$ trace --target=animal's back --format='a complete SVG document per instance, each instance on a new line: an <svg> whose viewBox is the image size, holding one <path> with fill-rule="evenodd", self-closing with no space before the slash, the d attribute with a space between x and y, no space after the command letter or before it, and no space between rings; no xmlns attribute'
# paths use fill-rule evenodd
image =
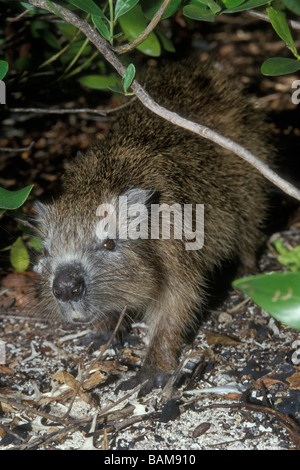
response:
<svg viewBox="0 0 300 470"><path fill-rule="evenodd" d="M90 151L90 163L85 159L80 162L81 170L74 170L78 177L78 184L74 184L74 172L69 178L71 190L83 187L83 191L93 183L101 182L103 189L114 194L121 194L131 187L139 187L156 191L160 194L159 203L205 204L205 229L206 243L200 255L201 258L210 252L211 267L234 252L252 268L267 210L267 182L254 168L237 156L214 143L164 120L145 108L138 100L120 114L104 141ZM147 70L143 78L150 95L160 104L186 118L207 126L249 149L262 160L272 164L273 150L269 142L268 128L260 111L253 108L248 97L243 95L235 81L229 79L225 71L211 63L197 64L187 61ZM206 258L207 268L210 262Z"/></svg>
<svg viewBox="0 0 300 470"><path fill-rule="evenodd" d="M107 136L84 156L74 162L65 174L62 196L50 207L40 212L45 233L45 245L54 255L44 261L46 267L43 284L44 293L53 307L69 319L89 322L97 319L106 324L112 323L125 305L131 318L142 316L150 325L150 343L146 360L140 376L132 385L146 377L153 379L150 384L162 382L166 374L174 367L185 333L194 321L194 311L203 309L206 303L205 287L212 271L224 261L239 257L243 265L253 268L256 251L261 242L261 230L267 211L267 183L257 171L237 156L213 143L166 121L146 109L137 99L118 115ZM150 95L160 104L184 117L207 126L243 145L263 160L271 162L273 150L267 141L268 131L260 112L252 108L248 98L244 97L234 82L230 81L224 71L207 64L199 64L188 62L150 70L143 77ZM184 240L118 240L112 244L97 241L95 233L97 207L102 203L117 204L118 197L126 195L134 202L142 202L149 205L151 200L159 204L204 204L204 244L201 250L187 250ZM77 282L76 298L64 291L68 268Z"/></svg>

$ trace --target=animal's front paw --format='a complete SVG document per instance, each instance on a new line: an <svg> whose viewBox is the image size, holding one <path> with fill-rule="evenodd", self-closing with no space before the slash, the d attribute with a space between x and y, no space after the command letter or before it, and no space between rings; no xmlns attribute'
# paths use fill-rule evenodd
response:
<svg viewBox="0 0 300 470"><path fill-rule="evenodd" d="M129 390L134 388L141 384L143 384L137 396L142 396L146 395L151 392L152 389L157 388L162 388L165 386L171 375L171 372L168 372L153 368L148 366L144 366L136 375L129 379L121 383L117 388L117 390Z"/></svg>

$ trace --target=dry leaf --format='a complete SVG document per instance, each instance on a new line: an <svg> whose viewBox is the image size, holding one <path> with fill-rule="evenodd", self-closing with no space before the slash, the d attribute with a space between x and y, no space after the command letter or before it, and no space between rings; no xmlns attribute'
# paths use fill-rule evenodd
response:
<svg viewBox="0 0 300 470"><path fill-rule="evenodd" d="M280 380L269 377L265 376L267 377L262 377L262 378L258 380L261 381L264 385L267 388L274 384L278 383L282 384L286 386L286 384Z"/></svg>
<svg viewBox="0 0 300 470"><path fill-rule="evenodd" d="M240 400L242 396L242 394L236 393L229 393L227 394L222 396L222 398L226 399L227 400Z"/></svg>
<svg viewBox="0 0 300 470"><path fill-rule="evenodd" d="M67 390L66 390L61 393L56 394L52 396L49 396L49 394L45 394L37 401L38 405L45 403L57 402L62 403L70 399L73 395L73 390L71 389ZM32 401L32 405L34 405L37 403L33 402Z"/></svg>
<svg viewBox="0 0 300 470"><path fill-rule="evenodd" d="M100 371L97 371L92 374L89 377L83 384L83 389L86 390L90 390L94 388L98 385L105 382L107 379L107 375L102 374Z"/></svg>
<svg viewBox="0 0 300 470"><path fill-rule="evenodd" d="M15 289L18 288L20 289L32 284L32 281L24 274L13 273L9 274L1 280L1 285L6 288L11 288Z"/></svg>
<svg viewBox="0 0 300 470"><path fill-rule="evenodd" d="M196 438L202 435L206 432L208 431L211 426L211 423L205 422L203 422L194 429L193 434L192 433L193 438Z"/></svg>
<svg viewBox="0 0 300 470"><path fill-rule="evenodd" d="M64 370L60 370L52 376L52 379L58 383L59 384L64 384L68 386L73 389L76 389L77 385L78 387L78 382L71 374Z"/></svg>
<svg viewBox="0 0 300 470"><path fill-rule="evenodd" d="M298 390L300 390L300 372L297 372L295 373L286 379L289 383L290 384L290 388Z"/></svg>
<svg viewBox="0 0 300 470"><path fill-rule="evenodd" d="M113 375L122 375L128 369L126 366L119 364L117 360L112 360L108 361L104 361L97 364L93 367L92 372L97 371L105 372L105 373Z"/></svg>
<svg viewBox="0 0 300 470"><path fill-rule="evenodd" d="M57 383L62 385L66 385L72 389L73 391L77 391L79 384L79 383L71 374L64 370L60 370L52 376L52 379L57 381ZM78 394L82 400L83 400L88 404L92 406L97 406L96 402L95 401L90 394L87 393L82 390L82 387L79 388Z"/></svg>
<svg viewBox="0 0 300 470"><path fill-rule="evenodd" d="M236 345L240 343L238 340L231 337L227 335L211 332L210 332L205 333L205 334L207 342L209 345L219 344L224 345Z"/></svg>
<svg viewBox="0 0 300 470"><path fill-rule="evenodd" d="M12 405L1 402L1 398L0 401L0 408L3 413L14 413L15 411L15 410Z"/></svg>
<svg viewBox="0 0 300 470"><path fill-rule="evenodd" d="M10 368L4 365L0 365L0 374L6 375L9 374L14 374L14 371Z"/></svg>

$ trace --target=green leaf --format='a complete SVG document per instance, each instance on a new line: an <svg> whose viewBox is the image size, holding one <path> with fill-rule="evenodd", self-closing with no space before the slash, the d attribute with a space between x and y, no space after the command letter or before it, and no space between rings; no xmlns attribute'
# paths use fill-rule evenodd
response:
<svg viewBox="0 0 300 470"><path fill-rule="evenodd" d="M45 40L50 46L56 49L61 49L61 47L60 43L57 38L49 29L49 25L50 24L45 21L41 20L35 20L30 23L30 25L31 33L34 38L41 38Z"/></svg>
<svg viewBox="0 0 300 470"><path fill-rule="evenodd" d="M39 38L45 33L43 32L49 29L49 24L46 22L42 20L35 20L30 22L30 27L31 33L34 38Z"/></svg>
<svg viewBox="0 0 300 470"><path fill-rule="evenodd" d="M165 33L158 28L156 29L156 33L164 49L168 52L176 52L176 50L172 42L165 34L163 34Z"/></svg>
<svg viewBox="0 0 300 470"><path fill-rule="evenodd" d="M105 18L104 14L100 8L94 1L90 0L68 0L68 4L69 3L77 7L81 10L92 15L99 16L103 18Z"/></svg>
<svg viewBox="0 0 300 470"><path fill-rule="evenodd" d="M300 330L300 272L288 272L282 273L275 272L267 274L240 279L234 282L233 286L245 293L257 304L277 320L295 329Z"/></svg>
<svg viewBox="0 0 300 470"><path fill-rule="evenodd" d="M44 14L48 14L50 13L46 10L39 8L36 7L26 2L20 2L21 5L26 9L31 11L35 13Z"/></svg>
<svg viewBox="0 0 300 470"><path fill-rule="evenodd" d="M136 70L134 64L130 63L132 64L129 64L125 72L124 73L122 78L123 86L126 95L128 89L130 86L134 78Z"/></svg>
<svg viewBox="0 0 300 470"><path fill-rule="evenodd" d="M109 90L113 92L114 93L115 93L119 94L124 95L124 92L122 88L113 86L109 86L109 88L108 86Z"/></svg>
<svg viewBox="0 0 300 470"><path fill-rule="evenodd" d="M48 5L55 14L56 15L60 18L64 20L62 16L57 9L51 0L45 0Z"/></svg>
<svg viewBox="0 0 300 470"><path fill-rule="evenodd" d="M201 3L209 7L209 8L214 15L220 11L221 9L221 7L213 0L199 0L200 2Z"/></svg>
<svg viewBox="0 0 300 470"><path fill-rule="evenodd" d="M0 60L0 80L2 80L6 74L8 70L8 63L6 61Z"/></svg>
<svg viewBox="0 0 300 470"><path fill-rule="evenodd" d="M143 12L146 17L147 18L151 20L155 14L161 6L163 2L163 0L141 0L140 2ZM169 17L173 15L177 10L181 2L181 0L173 0L162 17L162 19L168 18Z"/></svg>
<svg viewBox="0 0 300 470"><path fill-rule="evenodd" d="M97 89L107 89L112 86L115 87L121 87L121 78L117 75L113 74L113 75L106 76L96 75L89 75L81 77L78 80L81 84L90 88Z"/></svg>
<svg viewBox="0 0 300 470"><path fill-rule="evenodd" d="M142 12L140 5L137 5L124 15L119 18L119 23L124 33L130 42L137 37L144 31L147 25L147 22ZM141 44L137 46L137 49L146 54L152 56L156 57L160 56L161 51L161 47L158 39L154 32L151 32L149 36Z"/></svg>
<svg viewBox="0 0 300 470"><path fill-rule="evenodd" d="M294 55L297 55L297 50L294 43L289 27L284 14L282 11L277 10L273 8L266 8L267 13L274 29L278 35L287 45L290 48Z"/></svg>
<svg viewBox="0 0 300 470"><path fill-rule="evenodd" d="M33 185L30 185L16 191L10 191L0 187L0 209L11 210L17 209L18 208L24 203L33 187Z"/></svg>
<svg viewBox="0 0 300 470"><path fill-rule="evenodd" d="M283 58L276 57L268 59L262 64L261 69L261 74L269 76L276 76L294 73L300 70L300 63L297 59Z"/></svg>
<svg viewBox="0 0 300 470"><path fill-rule="evenodd" d="M228 8L222 11L222 13L233 13L243 11L245 11L253 8L257 8L264 5L271 2L269 1L271 0L249 0L239 5L234 7Z"/></svg>
<svg viewBox="0 0 300 470"><path fill-rule="evenodd" d="M103 37L107 40L110 41L110 32L108 27L100 17L99 19L99 16L92 15L92 20L96 28L100 33L102 37Z"/></svg>
<svg viewBox="0 0 300 470"><path fill-rule="evenodd" d="M30 69L32 65L32 57L18 57L13 63L13 67L17 70L19 71L30 70Z"/></svg>
<svg viewBox="0 0 300 470"><path fill-rule="evenodd" d="M78 31L76 27L72 25L64 23L57 23L56 27L60 30L63 36L69 41L71 41L77 32Z"/></svg>
<svg viewBox="0 0 300 470"><path fill-rule="evenodd" d="M64 53L64 54L60 56L60 61L64 64L66 64L73 60L74 58L79 52L82 48L84 44L86 44L81 53L82 54L86 56L93 53L92 52L92 48L89 42L87 45L85 40L80 40L70 44L69 44L67 49Z"/></svg>
<svg viewBox="0 0 300 470"><path fill-rule="evenodd" d="M278 239L273 242L273 245L276 250L278 254L278 260L281 264L289 269L289 270L294 271L300 271L300 245L296 246L295 248L291 249L285 246L280 239Z"/></svg>
<svg viewBox="0 0 300 470"><path fill-rule="evenodd" d="M47 44L56 49L60 50L61 48L61 47L60 43L55 35L51 32L47 30L45 30L42 35L43 39L45 40Z"/></svg>
<svg viewBox="0 0 300 470"><path fill-rule="evenodd" d="M36 236L30 236L29 240L31 247L35 250L39 252L42 252L43 250L43 242L41 238Z"/></svg>
<svg viewBox="0 0 300 470"><path fill-rule="evenodd" d="M214 14L212 13L210 9L209 9L204 6L192 5L188 5L183 8L183 14L189 18L196 20L213 22L215 18Z"/></svg>
<svg viewBox="0 0 300 470"><path fill-rule="evenodd" d="M234 7L236 7L242 4L245 0L222 0L225 6L225 7L229 8Z"/></svg>
<svg viewBox="0 0 300 470"><path fill-rule="evenodd" d="M300 15L300 4L299 0L282 0L282 2L287 8L293 12L298 15Z"/></svg>
<svg viewBox="0 0 300 470"><path fill-rule="evenodd" d="M18 237L16 241L13 244L11 248L10 255L10 261L13 267L19 272L21 272L27 269L29 265L29 255L25 245L23 242L21 237Z"/></svg>
<svg viewBox="0 0 300 470"><path fill-rule="evenodd" d="M125 14L129 11L137 4L139 0L117 0L116 2L114 16L115 21L121 16Z"/></svg>

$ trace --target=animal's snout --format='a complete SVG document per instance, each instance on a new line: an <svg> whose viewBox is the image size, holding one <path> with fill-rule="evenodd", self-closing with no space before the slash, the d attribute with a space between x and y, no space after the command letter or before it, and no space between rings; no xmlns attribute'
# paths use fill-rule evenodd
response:
<svg viewBox="0 0 300 470"><path fill-rule="evenodd" d="M75 301L75 302L80 300L84 297L86 290L86 285L83 273L81 269L68 264L58 269L54 278L52 286L53 295L57 298L56 299L62 302Z"/></svg>

